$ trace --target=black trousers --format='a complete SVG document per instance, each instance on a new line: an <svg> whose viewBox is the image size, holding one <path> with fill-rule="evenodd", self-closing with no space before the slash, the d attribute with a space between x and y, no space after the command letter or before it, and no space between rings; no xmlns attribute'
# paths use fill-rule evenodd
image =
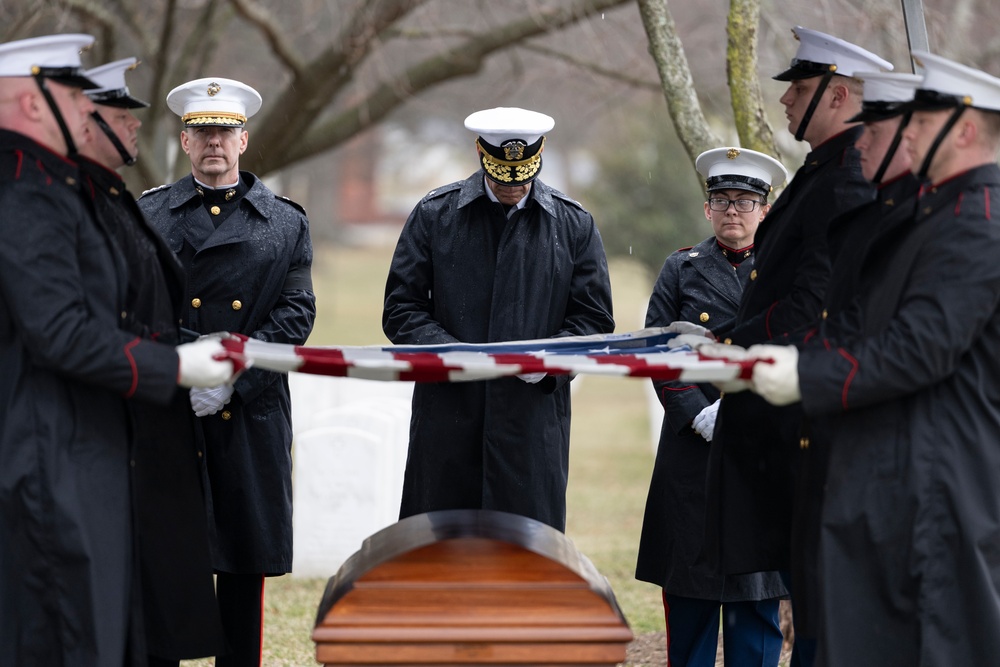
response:
<svg viewBox="0 0 1000 667"><path fill-rule="evenodd" d="M264 574L241 574L218 572L216 576L216 590L222 623L228 647L227 653L218 656L215 663L216 667L260 667L262 663L264 584Z"/></svg>

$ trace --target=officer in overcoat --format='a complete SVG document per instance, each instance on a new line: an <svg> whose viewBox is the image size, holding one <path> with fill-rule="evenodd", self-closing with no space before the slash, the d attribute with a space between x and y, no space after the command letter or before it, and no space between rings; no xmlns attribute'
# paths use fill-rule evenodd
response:
<svg viewBox="0 0 1000 667"><path fill-rule="evenodd" d="M551 117L523 108L496 108L470 114L464 125L475 134L481 168L465 180L433 190L414 207L400 235L386 281L382 328L395 344L481 343L603 333L614 331L609 275L603 244L593 218L580 204L539 180L545 135L555 124ZM408 452L400 517L444 509L490 509L523 515L565 530L571 406L568 377L536 375L466 383L418 384L414 390Z"/></svg>
<svg viewBox="0 0 1000 667"><path fill-rule="evenodd" d="M0 297L0 506L0 663L14 665L104 665L146 665L133 556L133 518L130 477L133 446L128 401L169 405L179 385L211 387L231 379L232 362L212 359L224 351L218 341L205 340L178 346L137 335L126 307L131 259L107 228L96 221L89 183L74 161L77 147L90 139L87 126L94 105L80 90L96 86L82 74L79 52L94 42L90 35L53 35L0 44Z"/></svg>
<svg viewBox="0 0 1000 667"><path fill-rule="evenodd" d="M779 624L779 599L787 593L777 572L725 576L696 565L704 533L706 471L720 393L713 385L654 380L653 386L665 411L644 515L635 577L662 587L667 632L668 664L680 667L715 666L721 605L722 609L725 665L777 665L783 640ZM781 186L788 174L780 162L760 152L724 146L701 153L695 163L708 193L703 215L711 222L714 235L692 247L676 251L666 258L650 297L645 323L647 327L664 327L676 321L694 322L708 328L733 318L754 263L754 233L770 209L768 198L773 186Z"/></svg>
<svg viewBox="0 0 1000 667"><path fill-rule="evenodd" d="M835 216L873 199L874 187L863 177L854 143L862 131L859 123L844 123L861 109L861 82L850 78L855 72L892 68L891 64L866 50L835 37L797 26L793 31L800 44L789 68L774 78L790 83L781 99L789 119L788 130L812 149L757 231L755 264L732 326L712 330L722 341L739 345L769 341L813 324L818 319L830 269L826 243L828 224ZM726 394L721 403L710 455L706 527L706 558L725 574L789 569L794 456L798 449L801 415L797 408L775 408L752 394Z"/></svg>
<svg viewBox="0 0 1000 667"><path fill-rule="evenodd" d="M904 133L911 113L907 105L922 77L913 74L890 72L859 72L856 76L864 81L862 109L850 122L862 122L865 128L856 143L864 177L876 185L876 199L833 220L830 227L832 270L820 320L802 338L816 336L833 341L849 339L857 334L860 325L854 303L860 291L861 268L873 238L885 227L893 227L901 219L911 218L920 182L910 169L912 161ZM819 523L829 446L830 418L808 417L803 420L802 437L808 439L809 447L801 449L796 472L792 533L791 581L794 593L796 642L800 652L807 641L814 641L818 633L818 595L817 548Z"/></svg>
<svg viewBox="0 0 1000 667"><path fill-rule="evenodd" d="M754 366L752 389L776 405L800 401L806 416L828 417L830 450L819 537L820 624L819 663L827 665L990 665L1000 653L1000 459L1000 268L994 253L1000 242L995 203L1000 199L1000 169L995 161L1000 144L1000 78L926 52L913 52L925 76L915 94L912 119L905 131L917 176L927 178L911 216L879 229L862 267L859 336L839 341L820 340L804 346L759 346L747 352L772 362Z"/></svg>
<svg viewBox="0 0 1000 667"><path fill-rule="evenodd" d="M176 666L179 660L215 655L225 648L214 588L209 552L206 510L200 471L202 452L194 440L194 418L186 391L176 391L168 407L140 402L130 402L134 442L132 465L139 567L146 643L150 667ZM138 153L138 129L141 124L132 111L149 105L131 95L124 75L137 66L136 58L127 58L87 70L86 74L98 87L85 92L95 104L90 130L93 139L81 147L80 165L89 182L99 223L105 226L129 264L123 327L141 337L175 344L180 341L181 306L184 293L184 274L179 262L160 236L147 222L116 169L135 163Z"/></svg>
<svg viewBox="0 0 1000 667"><path fill-rule="evenodd" d="M225 330L267 342L304 344L313 326L316 305L311 283L312 248L306 214L300 206L272 192L252 173L239 170L239 156L246 150L248 139L245 123L261 106L260 94L244 83L219 77L207 77L181 84L167 95L167 105L182 118L181 145L190 158L193 174L143 194L138 204L180 259L187 272L184 325L200 335ZM292 561L291 411L287 375L251 369L232 384L190 394L203 438L210 497L210 524L218 598L230 651L217 660L218 667L260 664L264 577L290 572Z"/></svg>

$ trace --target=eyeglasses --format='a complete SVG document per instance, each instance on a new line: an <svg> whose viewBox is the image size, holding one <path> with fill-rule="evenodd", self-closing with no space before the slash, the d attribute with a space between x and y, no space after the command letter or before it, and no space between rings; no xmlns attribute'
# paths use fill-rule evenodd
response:
<svg viewBox="0 0 1000 667"><path fill-rule="evenodd" d="M764 203L757 200L751 199L739 199L731 200L727 198L711 198L708 200L709 208L714 211L721 212L727 211L731 203L737 212L746 213L754 211L758 204Z"/></svg>

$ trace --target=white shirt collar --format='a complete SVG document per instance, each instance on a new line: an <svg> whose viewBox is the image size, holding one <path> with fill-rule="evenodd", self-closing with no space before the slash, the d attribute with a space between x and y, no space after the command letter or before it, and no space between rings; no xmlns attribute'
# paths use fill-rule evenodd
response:
<svg viewBox="0 0 1000 667"><path fill-rule="evenodd" d="M490 188L486 178L484 175L484 186L487 195L492 202L500 203L498 199ZM513 206L518 210L523 209L530 194L530 188L528 193Z"/></svg>

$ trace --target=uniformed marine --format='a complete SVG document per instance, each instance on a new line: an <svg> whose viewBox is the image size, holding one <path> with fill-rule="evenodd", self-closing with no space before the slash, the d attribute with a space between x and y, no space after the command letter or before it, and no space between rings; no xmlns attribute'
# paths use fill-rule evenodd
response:
<svg viewBox="0 0 1000 667"><path fill-rule="evenodd" d="M142 599L147 658L150 667L176 665L179 660L215 655L223 650L224 643L210 564L206 508L201 478L202 447L194 440L194 419L186 391L177 390L166 407L145 402L130 402L134 442L131 463L138 549L138 574L142 587ZM132 112L149 105L131 94L124 77L138 65L136 58L126 58L86 70L86 75L99 86L86 92L96 107L92 113L91 141L81 147L80 167L89 182L99 222L108 230L121 254L128 276L121 314L121 326L142 338L178 344L185 275L179 262L160 236L147 222L117 169L136 163L140 121Z"/></svg>
<svg viewBox="0 0 1000 667"><path fill-rule="evenodd" d="M258 92L241 82L219 77L207 77L181 84L167 95L167 105L184 121L179 143L189 157L193 171L176 182L145 193L138 202L188 272L183 326L202 335L225 330L268 342L304 345L316 316L311 280L312 249L307 216L300 206L270 191L253 173L239 170L239 157L246 149L249 137L244 124L262 105ZM200 418L210 490L211 532L219 602L231 651L217 660L218 667L257 664L260 658L263 576L290 572L292 562L291 408L287 376L251 368L233 384L191 393L191 407Z"/></svg>
<svg viewBox="0 0 1000 667"><path fill-rule="evenodd" d="M776 664L783 640L778 624L779 599L786 591L777 572L723 576L696 565L704 535L705 483L709 452L720 395L713 385L654 380L653 385L664 412L657 452L645 509L635 577L662 587L668 641L668 665L709 667L715 664L716 644L700 639L718 634L719 610L722 606L726 665ZM704 179L708 195L703 214L712 223L713 235L691 248L678 250L666 258L650 297L645 326L662 327L677 321L693 322L711 330L732 320L754 265L754 232L770 209L768 199L773 187L781 187L788 173L778 161L766 154L735 147L720 147L700 154L695 166Z"/></svg>
<svg viewBox="0 0 1000 667"><path fill-rule="evenodd" d="M130 466L133 443L128 403L139 401L166 406L181 386L214 386L232 376L232 362L212 360L223 351L218 341L201 341L178 346L137 335L125 309L129 260L114 235L96 218L89 184L77 164L77 147L86 142L93 103L81 89L97 87L83 73L79 53L94 42L90 35L68 34L33 38L0 44L0 275L0 663L14 665L119 665L144 663L145 651L136 587Z"/></svg>

